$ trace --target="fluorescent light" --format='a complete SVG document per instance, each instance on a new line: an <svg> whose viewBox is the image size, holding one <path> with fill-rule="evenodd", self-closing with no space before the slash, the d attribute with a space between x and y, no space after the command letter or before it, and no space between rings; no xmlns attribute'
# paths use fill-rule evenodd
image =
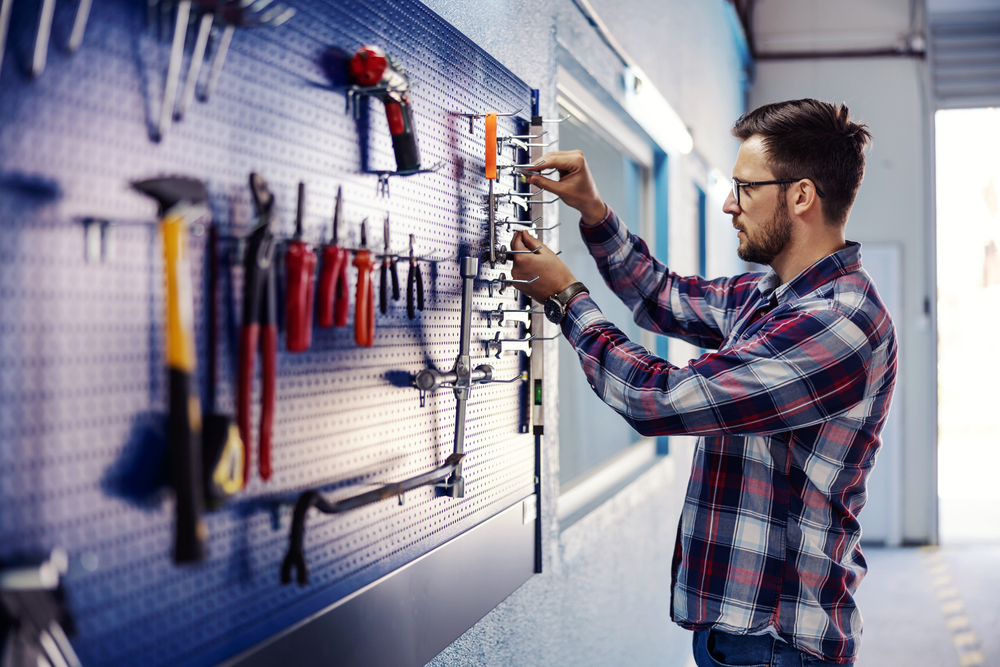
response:
<svg viewBox="0 0 1000 667"><path fill-rule="evenodd" d="M585 124L589 123L588 116L581 111L578 107L568 101L564 95L557 95L557 103L561 106L576 119Z"/></svg>
<svg viewBox="0 0 1000 667"><path fill-rule="evenodd" d="M681 118L638 66L632 65L626 68L625 77L625 108L636 121L666 152L690 153L693 148L693 140Z"/></svg>

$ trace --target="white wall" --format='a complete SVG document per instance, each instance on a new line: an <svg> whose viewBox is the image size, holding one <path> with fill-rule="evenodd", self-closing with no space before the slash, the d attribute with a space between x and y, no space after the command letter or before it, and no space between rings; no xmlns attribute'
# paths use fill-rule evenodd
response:
<svg viewBox="0 0 1000 667"><path fill-rule="evenodd" d="M933 283L934 264L929 207L929 116L924 90L925 66L921 59L895 57L887 58L774 61L759 62L750 100L750 108L774 101L808 97L849 105L853 116L867 122L875 140L868 157L865 178L848 223L847 238L865 243L899 243L902 247L903 278L902 315L895 321L900 348L897 390L892 409L902 412L902 539L907 542L930 542L936 540L936 420L935 337L931 315L925 312L925 301L934 302ZM763 30L758 49L793 43L799 48L812 44L809 50L855 48L855 40L831 38L848 23L878 26L878 34L888 39L909 30L909 3L898 0L836 2L837 14L820 11L818 0L764 0L756 21L784 15L783 22ZM869 41L863 47L892 46Z"/></svg>

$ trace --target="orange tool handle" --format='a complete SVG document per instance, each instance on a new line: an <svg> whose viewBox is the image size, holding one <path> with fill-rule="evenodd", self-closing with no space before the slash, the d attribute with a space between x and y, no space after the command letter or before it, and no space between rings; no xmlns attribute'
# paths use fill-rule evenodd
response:
<svg viewBox="0 0 1000 667"><path fill-rule="evenodd" d="M485 135L485 166L486 178L492 180L497 179L497 118L496 114L488 114L485 119L486 134Z"/></svg>
<svg viewBox="0 0 1000 667"><path fill-rule="evenodd" d="M349 305L347 296L347 262L348 252L333 245L328 245L323 247L322 260L322 266L319 283L317 320L320 326L327 328L332 326L343 327L347 323Z"/></svg>
<svg viewBox="0 0 1000 667"><path fill-rule="evenodd" d="M358 275L356 292L355 331L355 338L357 345L365 347L371 347L373 343L375 323L374 308L374 295L372 287L371 275L374 265L369 250L361 250L356 253L353 264L358 270Z"/></svg>
<svg viewBox="0 0 1000 667"><path fill-rule="evenodd" d="M289 245L286 255L287 283L286 304L286 346L289 351L300 352L307 350L311 344L312 320L314 302L315 272L317 260L315 252L304 241L292 241Z"/></svg>

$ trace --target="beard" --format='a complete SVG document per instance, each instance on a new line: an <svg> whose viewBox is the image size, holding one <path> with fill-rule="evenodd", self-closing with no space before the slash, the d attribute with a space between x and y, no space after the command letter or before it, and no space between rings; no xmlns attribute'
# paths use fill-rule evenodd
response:
<svg viewBox="0 0 1000 667"><path fill-rule="evenodd" d="M752 236L748 230L743 229L744 237L737 250L738 257L744 261L762 265L770 265L773 260L786 249L791 239L792 222L783 197L779 197L773 214L769 220L755 229Z"/></svg>

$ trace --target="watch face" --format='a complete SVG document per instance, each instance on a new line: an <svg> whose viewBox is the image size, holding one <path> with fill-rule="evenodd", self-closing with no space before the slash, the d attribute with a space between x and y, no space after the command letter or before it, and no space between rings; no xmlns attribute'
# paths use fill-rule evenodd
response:
<svg viewBox="0 0 1000 667"><path fill-rule="evenodd" d="M547 318L552 322L557 324L561 323L564 316L564 311L560 302L553 297L546 300L544 304L544 312Z"/></svg>

